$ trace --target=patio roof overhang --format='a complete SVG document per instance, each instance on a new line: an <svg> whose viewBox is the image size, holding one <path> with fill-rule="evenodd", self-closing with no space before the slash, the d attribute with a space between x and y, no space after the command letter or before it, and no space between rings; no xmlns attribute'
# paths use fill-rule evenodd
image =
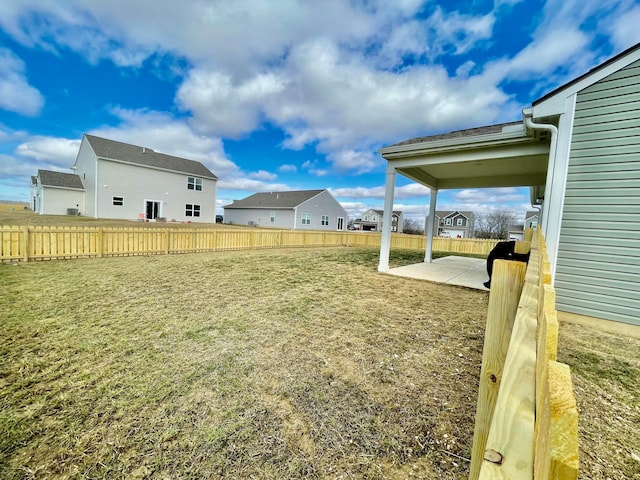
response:
<svg viewBox="0 0 640 480"><path fill-rule="evenodd" d="M537 186L545 186L549 154L549 138L545 133L526 131L523 124L506 126L501 132L474 136L449 138L397 144L380 149L378 153L388 161L388 167L406 177L432 189L450 189Z"/></svg>

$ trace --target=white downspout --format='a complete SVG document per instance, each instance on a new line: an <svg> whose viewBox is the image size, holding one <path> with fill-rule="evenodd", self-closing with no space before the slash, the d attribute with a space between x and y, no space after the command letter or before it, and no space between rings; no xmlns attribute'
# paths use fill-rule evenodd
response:
<svg viewBox="0 0 640 480"><path fill-rule="evenodd" d="M534 123L532 119L532 114L531 109L525 109L523 112L525 126L533 130L545 130L551 132L551 136L549 156L545 189L545 197L548 197L551 195L554 176L555 174L558 130L555 125L549 124ZM550 202L546 198L543 201L542 226L542 230L545 235L547 234L548 226Z"/></svg>

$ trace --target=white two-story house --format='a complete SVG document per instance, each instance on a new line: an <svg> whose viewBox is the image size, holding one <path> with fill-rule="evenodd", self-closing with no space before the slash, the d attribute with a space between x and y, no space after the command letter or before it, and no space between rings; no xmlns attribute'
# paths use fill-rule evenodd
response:
<svg viewBox="0 0 640 480"><path fill-rule="evenodd" d="M41 214L67 214L72 213L97 218L207 222L215 223L215 204L217 177L200 162L156 152L150 148L137 146L85 134L82 139L72 174L40 170L32 180L32 202L34 210Z"/></svg>
<svg viewBox="0 0 640 480"><path fill-rule="evenodd" d="M354 222L356 229L364 231L381 231L383 224L383 210L369 209L362 214L362 217ZM392 213L391 231L393 232L402 233L404 220L402 211L394 211Z"/></svg>

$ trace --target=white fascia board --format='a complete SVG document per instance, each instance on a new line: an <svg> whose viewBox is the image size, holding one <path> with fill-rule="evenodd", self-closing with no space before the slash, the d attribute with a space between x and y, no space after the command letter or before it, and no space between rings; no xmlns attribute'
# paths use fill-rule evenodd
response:
<svg viewBox="0 0 640 480"><path fill-rule="evenodd" d="M549 155L549 145L542 142L532 141L532 137L526 137L526 141L477 145L475 149L469 148L450 148L443 150L424 149L420 151L407 151L393 155L384 156L388 161L388 168L398 168L420 166L425 163L425 159L429 159L428 163L432 165L444 163L459 163L483 160L493 160L502 158L519 157L537 155Z"/></svg>

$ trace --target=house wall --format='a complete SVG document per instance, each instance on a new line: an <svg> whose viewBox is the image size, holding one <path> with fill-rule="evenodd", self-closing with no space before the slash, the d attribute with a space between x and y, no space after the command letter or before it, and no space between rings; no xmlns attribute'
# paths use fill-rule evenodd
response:
<svg viewBox="0 0 640 480"><path fill-rule="evenodd" d="M640 325L640 282L637 277L640 270L640 251L638 240L640 233L640 93L640 60L601 80L578 93L558 247L555 283L558 310Z"/></svg>
<svg viewBox="0 0 640 480"><path fill-rule="evenodd" d="M334 231L338 230L338 217L343 218L341 231L346 231L348 220L348 216L346 211L335 199L328 191L324 191L314 197L304 202L297 207L294 229L308 229ZM311 221L309 225L302 225L302 217L304 213L311 213ZM322 215L329 215L329 220L328 225L321 225Z"/></svg>
<svg viewBox="0 0 640 480"><path fill-rule="evenodd" d="M37 188L37 195L39 195L39 213L47 215L67 215L67 209L77 208L81 214L83 210L83 199L84 195L82 191L71 189L41 186L40 188Z"/></svg>
<svg viewBox="0 0 640 480"><path fill-rule="evenodd" d="M84 195L84 204L85 204L82 215L96 218L95 202L96 186L96 156L87 139L83 137L76 160L74 172L81 178L85 190Z"/></svg>
<svg viewBox="0 0 640 480"><path fill-rule="evenodd" d="M246 209L234 209L224 209L224 223L228 224L243 225L250 225L266 227L292 229L294 225L294 209L270 209L266 208ZM275 212L274 223L270 222L270 212Z"/></svg>
<svg viewBox="0 0 640 480"><path fill-rule="evenodd" d="M98 188L96 217L100 218L137 219L141 213L145 213L146 201L155 201L160 203L159 216L167 220L215 223L215 206L216 180L203 179L203 187L201 191L187 189L187 179L189 175L100 159L98 166ZM200 205L200 217L186 216L186 204ZM123 197L123 205L114 205L113 197Z"/></svg>

